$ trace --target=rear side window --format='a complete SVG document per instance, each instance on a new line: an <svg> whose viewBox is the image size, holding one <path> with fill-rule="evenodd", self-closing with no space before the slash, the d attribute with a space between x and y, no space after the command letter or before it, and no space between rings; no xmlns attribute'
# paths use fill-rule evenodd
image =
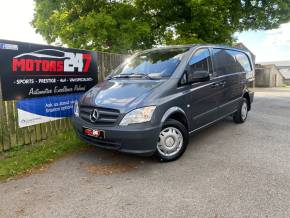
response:
<svg viewBox="0 0 290 218"><path fill-rule="evenodd" d="M238 72L236 68L236 61L234 52L230 50L222 49L213 49L213 54L214 70L217 75L218 76L225 75Z"/></svg>
<svg viewBox="0 0 290 218"><path fill-rule="evenodd" d="M236 55L237 67L239 68L239 72L250 72L252 69L250 61L247 55L241 52L235 52L237 53Z"/></svg>
<svg viewBox="0 0 290 218"><path fill-rule="evenodd" d="M213 54L214 68L217 75L218 76L225 75L233 73L242 72L249 72L252 70L250 61L247 55L241 52L232 50L224 49L213 49Z"/></svg>

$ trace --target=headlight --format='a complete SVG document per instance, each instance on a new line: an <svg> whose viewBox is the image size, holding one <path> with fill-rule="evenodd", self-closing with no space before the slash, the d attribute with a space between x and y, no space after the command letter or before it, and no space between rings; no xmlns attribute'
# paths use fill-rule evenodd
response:
<svg viewBox="0 0 290 218"><path fill-rule="evenodd" d="M139 108L134 110L126 114L125 116L120 123L121 126L125 126L130 124L139 123L147 122L151 120L153 113L156 107L157 106L147 106L149 107Z"/></svg>
<svg viewBox="0 0 290 218"><path fill-rule="evenodd" d="M79 108L78 101L75 101L74 108L74 113L75 117L79 117Z"/></svg>

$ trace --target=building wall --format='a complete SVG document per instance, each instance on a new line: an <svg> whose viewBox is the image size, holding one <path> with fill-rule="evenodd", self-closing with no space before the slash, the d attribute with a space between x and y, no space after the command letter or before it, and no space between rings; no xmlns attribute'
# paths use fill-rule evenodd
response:
<svg viewBox="0 0 290 218"><path fill-rule="evenodd" d="M284 79L283 84L288 85L286 86L290 86L290 79Z"/></svg>
<svg viewBox="0 0 290 218"><path fill-rule="evenodd" d="M284 80L283 83L286 85L290 86L290 67L282 67L280 68L279 66L279 71L280 71L282 75Z"/></svg>
<svg viewBox="0 0 290 218"><path fill-rule="evenodd" d="M270 87L281 87L283 84L283 78L277 67L273 66L270 70Z"/></svg>
<svg viewBox="0 0 290 218"><path fill-rule="evenodd" d="M267 71L263 68L257 68L255 72L255 86L258 87L269 87L269 82L270 84L269 79L270 81L269 76L269 71Z"/></svg>
<svg viewBox="0 0 290 218"><path fill-rule="evenodd" d="M255 74L255 85L258 87L279 87L283 85L283 78L281 74L277 68L273 65L267 65L265 66L257 66Z"/></svg>

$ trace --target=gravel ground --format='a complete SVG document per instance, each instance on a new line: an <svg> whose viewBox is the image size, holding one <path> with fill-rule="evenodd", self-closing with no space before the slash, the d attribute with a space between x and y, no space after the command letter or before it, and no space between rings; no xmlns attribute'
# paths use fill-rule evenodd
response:
<svg viewBox="0 0 290 218"><path fill-rule="evenodd" d="M0 184L0 217L71 217L197 217L290 217L290 89L282 88L280 89L259 89L256 93L255 103L246 123L239 125L234 124L231 119L227 119L191 137L190 144L184 156L178 161L164 164L160 164L149 158L139 157L93 148L80 152L57 161L42 171L29 176L5 183Z"/></svg>

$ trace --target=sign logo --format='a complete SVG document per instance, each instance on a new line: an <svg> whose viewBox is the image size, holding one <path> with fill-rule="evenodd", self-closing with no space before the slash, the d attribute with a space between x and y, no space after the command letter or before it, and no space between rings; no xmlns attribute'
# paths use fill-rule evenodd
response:
<svg viewBox="0 0 290 218"><path fill-rule="evenodd" d="M96 109L94 109L91 114L90 117L91 122L95 123L99 118L99 111Z"/></svg>
<svg viewBox="0 0 290 218"><path fill-rule="evenodd" d="M75 53L69 52L65 52L60 50L52 49L43 49L32 52L24 53L13 57L12 66L12 72L55 72L59 73L68 72L75 72L84 73L88 72L92 57L91 58L91 54Z"/></svg>

